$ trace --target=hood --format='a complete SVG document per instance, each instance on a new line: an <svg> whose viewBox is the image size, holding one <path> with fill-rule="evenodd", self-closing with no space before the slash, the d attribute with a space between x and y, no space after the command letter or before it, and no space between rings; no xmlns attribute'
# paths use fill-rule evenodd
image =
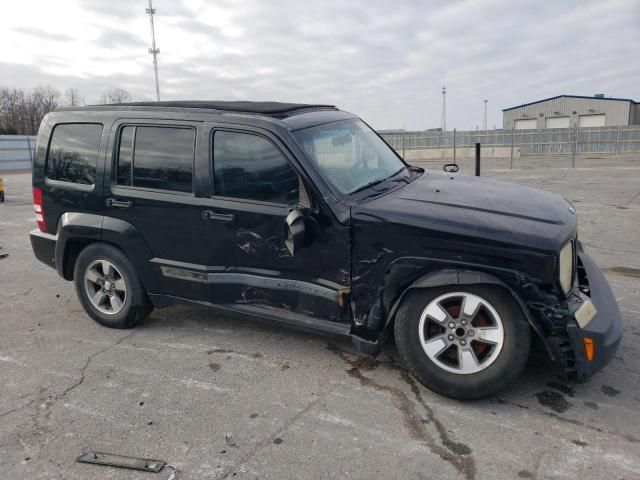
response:
<svg viewBox="0 0 640 480"><path fill-rule="evenodd" d="M419 230L434 236L458 236L479 241L545 251L557 251L576 230L575 209L560 195L521 185L484 178L430 171L426 172L409 184L372 200L367 200L352 207L352 218L354 223L363 222L374 223L395 228L403 226Z"/></svg>

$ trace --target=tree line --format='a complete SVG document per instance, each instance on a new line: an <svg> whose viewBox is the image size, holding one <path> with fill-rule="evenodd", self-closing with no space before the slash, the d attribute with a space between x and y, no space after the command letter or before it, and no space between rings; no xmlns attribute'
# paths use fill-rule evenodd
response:
<svg viewBox="0 0 640 480"><path fill-rule="evenodd" d="M0 88L0 134L36 135L42 119L46 114L62 106L81 106L86 104L84 96L75 88L69 88L63 92L51 86L40 86L30 90L26 90L19 88ZM131 95L125 90L118 88L104 91L95 104L110 104L127 102L131 101Z"/></svg>

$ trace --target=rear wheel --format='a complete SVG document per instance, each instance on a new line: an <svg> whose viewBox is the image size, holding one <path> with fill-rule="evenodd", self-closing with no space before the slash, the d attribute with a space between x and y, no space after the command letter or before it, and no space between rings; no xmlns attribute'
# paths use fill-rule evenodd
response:
<svg viewBox="0 0 640 480"><path fill-rule="evenodd" d="M401 355L419 381L432 390L449 397L461 399L481 398L495 393L516 379L522 371L528 358L531 340L530 328L520 308L509 292L499 287L480 285L452 286L411 292L405 299L396 316L395 331L396 344Z"/></svg>
<svg viewBox="0 0 640 480"><path fill-rule="evenodd" d="M78 297L85 311L97 322L104 326L112 328L128 328L145 318L152 311L152 307L136 273L134 268L126 256L119 250L111 245L100 243L94 243L86 247L78 256L74 270L74 283Z"/></svg>

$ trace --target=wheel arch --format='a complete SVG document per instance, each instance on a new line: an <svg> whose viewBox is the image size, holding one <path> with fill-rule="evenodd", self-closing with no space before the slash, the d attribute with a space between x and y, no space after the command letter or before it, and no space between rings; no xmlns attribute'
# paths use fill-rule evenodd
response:
<svg viewBox="0 0 640 480"><path fill-rule="evenodd" d="M508 291L519 307L522 313L533 330L542 341L551 359L555 360L555 356L547 341L543 331L529 311L525 303L518 293L502 280L490 273L468 269L446 268L441 270L430 272L420 277L404 288L391 305L381 336L385 335L392 329L398 309L407 295L415 290L457 285L455 286L474 285L493 285Z"/></svg>
<svg viewBox="0 0 640 480"><path fill-rule="evenodd" d="M60 217L55 253L55 264L59 275L67 280L73 280L75 262L81 251L89 245L98 242L108 244L120 250L130 261L135 267L141 282L147 292L155 292L158 288L158 281L149 263L152 253L139 231L131 224L121 219L85 213L67 212Z"/></svg>

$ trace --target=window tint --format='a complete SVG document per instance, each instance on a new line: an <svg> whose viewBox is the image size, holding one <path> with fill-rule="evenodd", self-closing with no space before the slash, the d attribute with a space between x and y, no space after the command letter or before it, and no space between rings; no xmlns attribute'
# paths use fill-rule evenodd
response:
<svg viewBox="0 0 640 480"><path fill-rule="evenodd" d="M120 139L116 181L118 185L142 187L192 193L192 181L195 141L195 130L188 128L130 126L122 128Z"/></svg>
<svg viewBox="0 0 640 480"><path fill-rule="evenodd" d="M355 119L335 122L316 126L294 132L294 136L317 165L322 174L342 193L351 193L361 189L372 183L379 182L396 174L405 168L404 164L387 144L369 127L360 120Z"/></svg>
<svg viewBox="0 0 640 480"><path fill-rule="evenodd" d="M103 128L101 124L60 124L54 128L48 152L46 174L48 178L61 181L90 185L94 184L95 179L97 159Z"/></svg>
<svg viewBox="0 0 640 480"><path fill-rule="evenodd" d="M131 186L132 184L133 145L135 127L129 126L122 129L120 140L119 153L117 171L117 181L118 185Z"/></svg>
<svg viewBox="0 0 640 480"><path fill-rule="evenodd" d="M271 141L256 135L235 132L217 131L214 136L214 149L213 158L215 195L287 204L298 202L298 176L279 149Z"/></svg>

